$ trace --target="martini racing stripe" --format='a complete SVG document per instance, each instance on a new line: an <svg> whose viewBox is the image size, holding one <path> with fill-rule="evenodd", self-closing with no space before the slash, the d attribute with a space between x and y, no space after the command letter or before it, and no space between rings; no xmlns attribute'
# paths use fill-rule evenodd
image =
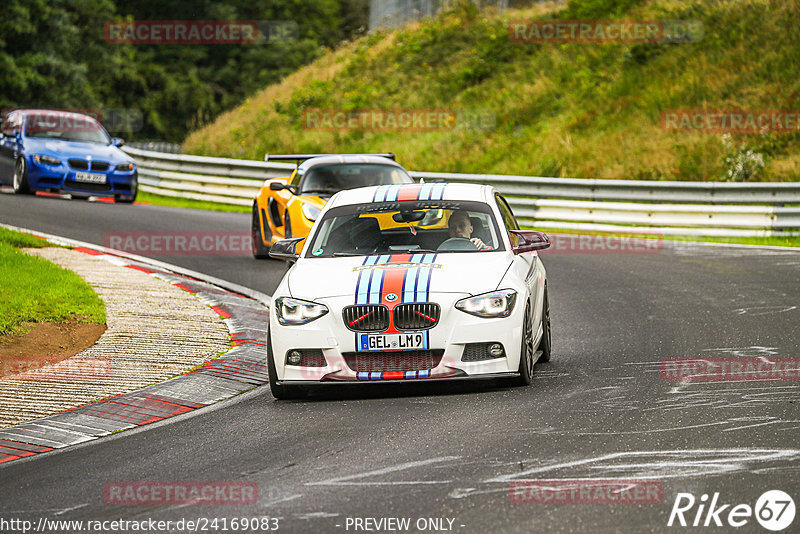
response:
<svg viewBox="0 0 800 534"><path fill-rule="evenodd" d="M373 202L387 202L402 201L425 200L441 200L442 198L446 183L431 183L421 184L418 183L414 184L401 184L383 185L378 187L375 192Z"/></svg>
<svg viewBox="0 0 800 534"><path fill-rule="evenodd" d="M421 370L421 371L377 372L358 372L357 375L358 380L378 380L407 379L428 378L430 375L430 370Z"/></svg>
<svg viewBox="0 0 800 534"><path fill-rule="evenodd" d="M441 200L443 195L444 189L447 184L443 183L436 183L432 184L424 184L429 187L423 188L420 192L419 198L416 200Z"/></svg>
<svg viewBox="0 0 800 534"><path fill-rule="evenodd" d="M397 197L397 201L410 201L417 200L419 197L420 191L424 184L411 184L406 187L402 187L399 191Z"/></svg>
<svg viewBox="0 0 800 534"><path fill-rule="evenodd" d="M402 303L419 302L426 302L429 296L431 268L426 266L412 267L406 271L403 286ZM416 263L431 264L435 261L436 254L431 253L427 254L416 254L411 257L410 263Z"/></svg>
<svg viewBox="0 0 800 534"><path fill-rule="evenodd" d="M355 294L355 304L376 304L387 303L391 309L398 303L424 302L428 301L432 268L430 266L435 260L437 255L433 253L425 254L374 255L366 257L362 265L376 267L371 269L362 269L358 275ZM382 268L380 267L398 264L396 268Z"/></svg>

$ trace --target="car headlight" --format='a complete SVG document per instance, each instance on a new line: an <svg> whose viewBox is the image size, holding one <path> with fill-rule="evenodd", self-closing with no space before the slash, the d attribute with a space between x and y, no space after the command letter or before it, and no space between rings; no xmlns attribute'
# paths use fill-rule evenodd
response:
<svg viewBox="0 0 800 534"><path fill-rule="evenodd" d="M456 302L455 307L464 312L480 317L490 318L499 317L508 317L513 310L517 295L516 291L510 290L501 290L462 299Z"/></svg>
<svg viewBox="0 0 800 534"><path fill-rule="evenodd" d="M275 307L279 323L283 325L299 325L308 323L321 317L330 311L325 305L293 298L285 297L275 299Z"/></svg>
<svg viewBox="0 0 800 534"><path fill-rule="evenodd" d="M308 204L302 204L302 212L305 217L310 221L316 221L316 220L321 212L321 210L315 206Z"/></svg>
<svg viewBox="0 0 800 534"><path fill-rule="evenodd" d="M60 160L56 158L44 155L34 155L34 161L39 164L43 164L57 166L61 164Z"/></svg>
<svg viewBox="0 0 800 534"><path fill-rule="evenodd" d="M116 166L116 170L129 172L134 170L134 166L135 167L133 163L123 163L125 164L120 164Z"/></svg>

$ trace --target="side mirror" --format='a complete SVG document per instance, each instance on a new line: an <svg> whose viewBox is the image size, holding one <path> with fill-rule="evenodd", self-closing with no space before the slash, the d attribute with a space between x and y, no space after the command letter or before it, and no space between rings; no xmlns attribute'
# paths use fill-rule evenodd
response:
<svg viewBox="0 0 800 534"><path fill-rule="evenodd" d="M511 249L514 254L518 254L540 250L542 250L550 247L551 243L548 236L542 232L526 230L510 230L510 232L519 237L519 244Z"/></svg>
<svg viewBox="0 0 800 534"><path fill-rule="evenodd" d="M297 194L297 190L296 186L280 182L270 182L270 187L269 185L270 190L275 191L287 190L296 195Z"/></svg>
<svg viewBox="0 0 800 534"><path fill-rule="evenodd" d="M271 247L269 251L269 255L271 258L282 259L294 262L299 258L299 254L295 252L297 244L305 239L305 237L298 238L284 239L276 241Z"/></svg>
<svg viewBox="0 0 800 534"><path fill-rule="evenodd" d="M122 147L125 143L124 139L115 137L114 136L111 140L111 144L116 147Z"/></svg>

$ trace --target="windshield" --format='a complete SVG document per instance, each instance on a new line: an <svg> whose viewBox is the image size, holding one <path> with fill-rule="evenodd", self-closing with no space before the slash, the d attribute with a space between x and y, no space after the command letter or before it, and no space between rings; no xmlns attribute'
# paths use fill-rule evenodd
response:
<svg viewBox="0 0 800 534"><path fill-rule="evenodd" d="M60 113L43 113L41 114L32 114L27 116L25 127L25 135L29 137L50 139L54 139L109 144L110 140L109 136L98 122L90 117L83 115Z"/></svg>
<svg viewBox="0 0 800 534"><path fill-rule="evenodd" d="M301 194L312 193L332 194L341 190L357 188L367 186L412 183L413 179L401 168L396 166L376 164L339 164L334 165L315 167L308 171L301 185Z"/></svg>
<svg viewBox="0 0 800 534"><path fill-rule="evenodd" d="M498 227L489 205L479 202L445 201L407 201L346 206L331 209L322 218L309 246L305 248L307 257L326 257L358 255L434 252L442 253L459 252L477 253L504 250Z"/></svg>

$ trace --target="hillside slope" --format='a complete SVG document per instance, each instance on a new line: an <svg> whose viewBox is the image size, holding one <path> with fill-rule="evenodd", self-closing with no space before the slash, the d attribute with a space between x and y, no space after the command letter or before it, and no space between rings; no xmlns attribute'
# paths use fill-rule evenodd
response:
<svg viewBox="0 0 800 534"><path fill-rule="evenodd" d="M632 179L797 181L800 177L800 133L735 133L729 138L718 132L667 129L661 115L671 110L799 110L800 64L800 8L794 0L589 0L562 6L547 4L503 13L479 12L466 3L435 18L392 32L377 32L340 48L254 96L186 139L184 148L190 153L262 160L264 153L395 151L401 163L414 170ZM509 36L509 22L536 18L610 20L684 20L702 24L702 36L689 42L665 43L515 43ZM330 131L309 127L308 110L442 109L453 110L457 126L428 131L366 129ZM464 123L466 116L482 119Z"/></svg>

